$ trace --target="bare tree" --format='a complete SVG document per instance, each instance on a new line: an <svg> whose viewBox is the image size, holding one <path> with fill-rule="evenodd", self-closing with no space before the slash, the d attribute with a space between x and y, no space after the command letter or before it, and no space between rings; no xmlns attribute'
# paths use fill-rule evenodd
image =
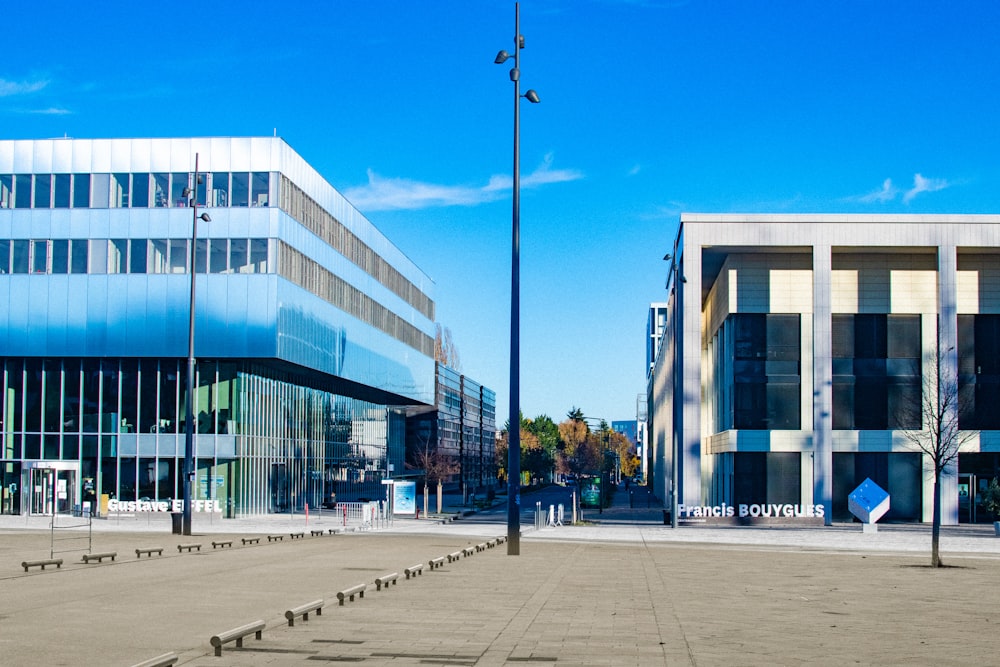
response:
<svg viewBox="0 0 1000 667"><path fill-rule="evenodd" d="M904 408L914 418L919 415L920 430L901 430L902 434L913 447L921 452L930 464L933 477L933 497L931 563L932 567L943 567L939 549L941 518L941 477L954 471L962 445L976 437L977 431L961 430L959 422L960 413L964 413L963 396L959 390L957 367L954 357L954 347L943 351L937 350L926 371L922 373L921 390L919 399L915 396Z"/></svg>

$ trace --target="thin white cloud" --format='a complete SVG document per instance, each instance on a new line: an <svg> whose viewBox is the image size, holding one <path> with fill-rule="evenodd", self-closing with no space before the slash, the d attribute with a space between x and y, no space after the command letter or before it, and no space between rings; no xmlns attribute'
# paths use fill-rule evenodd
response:
<svg viewBox="0 0 1000 667"><path fill-rule="evenodd" d="M873 202L885 202L893 200L898 193L898 189L893 186L890 178L886 178L881 188L870 193L860 197L860 201L868 203Z"/></svg>
<svg viewBox="0 0 1000 667"><path fill-rule="evenodd" d="M914 174L914 182L913 187L904 194L903 199L904 203L909 203L912 199L921 194L927 192L936 192L947 188L951 184L945 179L932 179L923 177L920 173Z"/></svg>
<svg viewBox="0 0 1000 667"><path fill-rule="evenodd" d="M5 97L28 94L36 92L46 87L50 83L46 80L34 81L23 81L19 82L0 79L0 97Z"/></svg>
<svg viewBox="0 0 1000 667"><path fill-rule="evenodd" d="M54 107L48 107L50 108L29 110L22 112L27 114L46 115L71 115L73 112L64 108Z"/></svg>
<svg viewBox="0 0 1000 667"><path fill-rule="evenodd" d="M641 170L641 165L637 164L628 170L627 175L630 176L634 176L639 174Z"/></svg>
<svg viewBox="0 0 1000 667"><path fill-rule="evenodd" d="M368 184L346 189L343 195L361 211L408 210L453 206L474 206L505 198L512 186L512 177L507 175L492 175L485 186L454 186L429 183L402 178L385 178L368 169ZM551 168L552 154L546 156L541 165L529 174L521 176L520 185L522 189L536 188L543 185L582 179L584 174L576 170Z"/></svg>

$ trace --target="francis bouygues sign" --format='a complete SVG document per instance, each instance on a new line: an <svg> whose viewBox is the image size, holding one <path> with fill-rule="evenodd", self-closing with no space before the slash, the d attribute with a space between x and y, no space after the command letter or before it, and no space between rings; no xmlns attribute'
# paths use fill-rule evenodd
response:
<svg viewBox="0 0 1000 667"><path fill-rule="evenodd" d="M710 523L711 522L727 522L727 520L744 521L770 520L784 522L792 522L796 521L811 522L823 519L827 513L823 504L787 504L771 503L730 505L724 503L710 506L678 504L678 519L682 521Z"/></svg>

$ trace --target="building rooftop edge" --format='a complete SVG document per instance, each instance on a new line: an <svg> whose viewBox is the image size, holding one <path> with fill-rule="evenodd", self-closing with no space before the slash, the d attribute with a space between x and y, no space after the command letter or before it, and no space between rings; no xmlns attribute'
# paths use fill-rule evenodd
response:
<svg viewBox="0 0 1000 667"><path fill-rule="evenodd" d="M767 223L821 223L859 224L872 222L887 223L893 222L904 223L932 223L936 224L961 223L1000 223L1000 214L908 214L886 213L787 213L774 214L764 213L681 213L680 219L681 223L738 223L742 222Z"/></svg>

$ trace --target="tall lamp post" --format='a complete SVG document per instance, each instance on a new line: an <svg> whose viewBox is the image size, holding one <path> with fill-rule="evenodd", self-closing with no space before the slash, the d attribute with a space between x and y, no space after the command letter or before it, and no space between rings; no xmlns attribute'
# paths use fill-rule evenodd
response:
<svg viewBox="0 0 1000 667"><path fill-rule="evenodd" d="M671 262L665 286L673 297L673 313L672 322L675 329L671 334L669 343L672 347L674 357L671 367L671 381L673 385L672 397L671 456L670 514L672 528L678 528L678 498L680 474L679 462L680 448L678 438L678 427L683 411L675 397L684 393L679 390L677 379L682 370L678 367L681 359L680 350L680 318L682 313L680 300L682 291L679 287L687 282L681 271L677 255L679 249L675 246L673 254L667 253L662 260Z"/></svg>
<svg viewBox="0 0 1000 667"><path fill-rule="evenodd" d="M503 49L496 55L495 64L501 64L514 57L514 66L510 71L510 78L514 85L513 200L512 217L511 319L510 352L510 395L508 457L508 512L507 555L519 555L520 521L520 440L519 433L520 421L519 398L519 313L520 290L519 269L519 210L520 204L519 171L519 149L520 137L519 102L521 97L519 85L520 70L519 65L519 51L524 48L524 39L519 30L519 3L515 2L515 44L513 56ZM524 96L530 103L537 103L541 100L535 90L528 90Z"/></svg>
<svg viewBox="0 0 1000 667"><path fill-rule="evenodd" d="M192 195L189 201L193 212L189 270L190 270L190 287L187 374L185 409L186 413L185 428L185 452L183 472L183 488L182 535L191 535L192 523L192 488L194 480L194 431L195 421L193 399L195 384L196 363L194 353L196 274L196 249L198 220L211 223L211 217L206 213L198 214L198 185L201 179L198 164L199 156L196 152L193 188L185 188L184 197Z"/></svg>

